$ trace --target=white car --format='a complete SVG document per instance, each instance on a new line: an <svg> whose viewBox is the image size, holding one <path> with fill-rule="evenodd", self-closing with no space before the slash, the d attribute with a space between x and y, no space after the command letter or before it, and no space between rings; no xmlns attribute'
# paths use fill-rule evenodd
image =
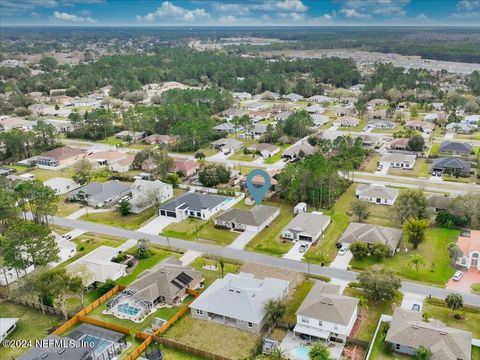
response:
<svg viewBox="0 0 480 360"><path fill-rule="evenodd" d="M454 282L455 281L459 281L462 278L464 273L461 271L456 271L453 277Z"/></svg>
<svg viewBox="0 0 480 360"><path fill-rule="evenodd" d="M339 250L338 255L342 256L346 254L344 253L346 253L348 249L345 247L343 247Z"/></svg>

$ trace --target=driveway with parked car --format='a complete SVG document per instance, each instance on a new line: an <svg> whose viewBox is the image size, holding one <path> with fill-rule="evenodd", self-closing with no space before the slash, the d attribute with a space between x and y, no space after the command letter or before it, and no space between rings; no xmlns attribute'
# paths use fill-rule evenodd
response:
<svg viewBox="0 0 480 360"><path fill-rule="evenodd" d="M302 261L303 257L305 253L308 249L310 247L311 243L306 241L297 241L287 253L283 255L283 258L292 260L301 261Z"/></svg>

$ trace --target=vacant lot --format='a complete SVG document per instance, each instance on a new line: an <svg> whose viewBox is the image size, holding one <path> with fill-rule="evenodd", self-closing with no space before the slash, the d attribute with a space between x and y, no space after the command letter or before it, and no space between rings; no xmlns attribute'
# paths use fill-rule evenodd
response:
<svg viewBox="0 0 480 360"><path fill-rule="evenodd" d="M249 357L259 338L251 333L208 321L198 320L193 319L189 314L181 318L178 322L165 333L165 337L197 348L233 359L241 359Z"/></svg>
<svg viewBox="0 0 480 360"><path fill-rule="evenodd" d="M49 331L52 327L57 326L63 322L62 318L52 315L43 315L41 311L4 301L0 301L0 318L19 318L17 324L17 328L8 338L11 340L31 340L42 339L48 335ZM7 348L0 346L0 359L9 359L16 358L29 349L28 347Z"/></svg>
<svg viewBox="0 0 480 360"><path fill-rule="evenodd" d="M120 227L131 230L135 230L139 228L144 223L151 218L156 215L156 211L153 207L143 211L139 214L131 214L124 216L121 215L119 211L114 210L105 212L86 214L80 217L80 220L84 220L107 225Z"/></svg>
<svg viewBox="0 0 480 360"><path fill-rule="evenodd" d="M215 227L212 221L205 221L200 219L188 218L177 223L173 223L169 225L162 231L161 235L171 237L187 240L205 240L224 245L228 245L232 242L239 236L239 232L233 232Z"/></svg>
<svg viewBox="0 0 480 360"><path fill-rule="evenodd" d="M229 262L228 259L223 259L224 264L223 275L222 272L220 263L220 259L208 259L204 257L199 257L192 262L192 267L202 273L204 280L204 289L211 285L215 280L222 278L225 274L230 273L238 273L240 269L241 265L239 263ZM212 267L207 269L206 270L206 266Z"/></svg>
<svg viewBox="0 0 480 360"><path fill-rule="evenodd" d="M459 234L459 230L452 230L441 228L429 228L426 232L426 239L415 249L406 241L405 237L402 239L400 247L402 251L391 257L386 258L382 262L386 267L395 271L398 275L411 280L443 286L446 284L455 271L453 267L450 266L451 262L446 249L447 244L451 242L455 242ZM354 269L363 270L377 263L374 259L369 258L358 260L352 260L351 264ZM417 270L409 264L410 255L418 254L423 256L425 264ZM406 247L408 248L408 252L402 250Z"/></svg>

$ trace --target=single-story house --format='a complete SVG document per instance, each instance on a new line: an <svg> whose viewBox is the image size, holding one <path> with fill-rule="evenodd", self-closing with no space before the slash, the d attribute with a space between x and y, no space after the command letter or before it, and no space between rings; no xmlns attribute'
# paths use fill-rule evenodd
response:
<svg viewBox="0 0 480 360"><path fill-rule="evenodd" d="M409 138L396 138L398 139L393 139L389 144L390 149L393 150L404 151L408 149L409 148L408 144L409 142Z"/></svg>
<svg viewBox="0 0 480 360"><path fill-rule="evenodd" d="M207 220L221 210L222 210L224 204L229 201L229 198L223 196L215 195L192 193L186 193L160 206L159 215L162 216L172 217L181 220L191 217Z"/></svg>
<svg viewBox="0 0 480 360"><path fill-rule="evenodd" d="M463 121L464 122L471 125L475 125L480 126L480 115L470 115L465 117Z"/></svg>
<svg viewBox="0 0 480 360"><path fill-rule="evenodd" d="M242 100L247 100L251 98L253 96L250 93L246 92L233 92L232 94L235 99Z"/></svg>
<svg viewBox="0 0 480 360"><path fill-rule="evenodd" d="M453 130L457 133L462 134L469 134L475 132L479 128L475 125L474 125L461 122L459 123L450 123L446 125L446 129L449 130Z"/></svg>
<svg viewBox="0 0 480 360"><path fill-rule="evenodd" d="M59 177L55 177L48 180L43 183L44 185L49 187L53 190L54 190L57 195L62 195L81 186L81 185L77 183L73 180L69 178Z"/></svg>
<svg viewBox="0 0 480 360"><path fill-rule="evenodd" d="M315 102L321 104L326 104L332 102L334 99L330 97L322 95L315 95L308 98L306 99L310 102Z"/></svg>
<svg viewBox="0 0 480 360"><path fill-rule="evenodd" d="M306 142L295 145L294 145L284 151L282 155L282 158L290 160L294 160L300 158L301 152L305 156L311 155L312 154L316 151L315 147L314 147L307 142Z"/></svg>
<svg viewBox="0 0 480 360"><path fill-rule="evenodd" d="M174 144L176 142L176 138L175 136L165 135L156 134L152 134L142 139L142 141L146 143L151 145L155 144L170 145Z"/></svg>
<svg viewBox="0 0 480 360"><path fill-rule="evenodd" d="M358 137L362 139L362 146L367 147L373 147L379 144L380 143L380 139L377 137L372 135L364 134L360 134Z"/></svg>
<svg viewBox="0 0 480 360"><path fill-rule="evenodd" d="M135 158L135 156L134 155L130 155L113 163L109 165L109 169L116 172L120 173L124 173L129 171L130 170L132 165Z"/></svg>
<svg viewBox="0 0 480 360"><path fill-rule="evenodd" d="M276 179L278 172L278 170L274 169L268 169L264 171L266 171L270 178L270 190L272 190L273 191L278 183L278 180ZM255 175L251 180L251 181L254 186L262 187L265 183L265 179L260 175ZM240 179L240 186L242 191L248 191L246 188L246 176L242 176Z"/></svg>
<svg viewBox="0 0 480 360"><path fill-rule="evenodd" d="M438 212L443 210L447 210L452 198L444 196L436 195L432 195L428 197L429 209L430 207L433 211Z"/></svg>
<svg viewBox="0 0 480 360"><path fill-rule="evenodd" d="M310 117L313 123L314 128L315 127L318 127L323 125L325 124L329 121L329 117L325 115L315 114L311 114Z"/></svg>
<svg viewBox="0 0 480 360"><path fill-rule="evenodd" d="M406 122L405 127L408 128L423 132L427 134L429 134L434 130L435 126L435 125L429 122L425 121L412 120Z"/></svg>
<svg viewBox="0 0 480 360"><path fill-rule="evenodd" d="M472 341L472 333L470 332L446 326L443 322L435 319L431 319L427 322L423 320L421 312L397 307L394 312L384 341L391 344L393 351L401 354L414 355L417 349L421 346L431 351L432 355L431 360L468 360L472 359L471 355Z"/></svg>
<svg viewBox="0 0 480 360"><path fill-rule="evenodd" d="M252 231L257 233L270 224L280 213L280 209L272 206L260 205L261 206L256 206L250 210L244 210L233 208L226 211L214 219L215 226L232 230L241 231Z"/></svg>
<svg viewBox="0 0 480 360"><path fill-rule="evenodd" d="M303 241L316 242L331 222L331 218L328 216L322 215L318 213L308 213L301 210L283 229L281 233L281 237L293 241L299 240Z"/></svg>
<svg viewBox="0 0 480 360"><path fill-rule="evenodd" d="M457 244L462 251L463 255L456 261L457 265L461 266L465 268L472 268L480 271L480 230L470 230L469 233L458 237Z"/></svg>
<svg viewBox="0 0 480 360"><path fill-rule="evenodd" d="M413 169L416 159L416 155L412 154L398 153L391 152L393 153L385 153L381 158L379 162L384 168L388 167L393 168L397 168L410 170Z"/></svg>
<svg viewBox="0 0 480 360"><path fill-rule="evenodd" d="M276 121L284 121L294 112L292 111L283 111L275 115L275 117L274 117Z"/></svg>
<svg viewBox="0 0 480 360"><path fill-rule="evenodd" d="M231 108L226 110L222 113L222 114L225 118L227 121L231 121L234 117L241 117L249 114L249 112L245 110Z"/></svg>
<svg viewBox="0 0 480 360"><path fill-rule="evenodd" d="M116 162L127 157L128 155L129 154L123 152L117 151L112 151L108 150L106 151L102 151L94 152L86 156L85 158L90 161L93 165L98 166L106 166Z"/></svg>
<svg viewBox="0 0 480 360"><path fill-rule="evenodd" d="M243 105L243 109L249 111L258 111L267 108L268 104L263 102L251 101L252 102L248 102Z"/></svg>
<svg viewBox="0 0 480 360"><path fill-rule="evenodd" d="M182 172L186 175L185 176L189 177L195 174L200 167L198 163L197 162L193 160L189 160L175 159L174 162L174 172Z"/></svg>
<svg viewBox="0 0 480 360"><path fill-rule="evenodd" d="M382 119L378 120L369 120L367 123L367 127L371 128L384 129L394 129L396 126L396 124L389 120Z"/></svg>
<svg viewBox="0 0 480 360"><path fill-rule="evenodd" d="M442 103L435 103L435 102L430 104L433 110L439 111L443 111L444 107L444 104Z"/></svg>
<svg viewBox="0 0 480 360"><path fill-rule="evenodd" d="M74 148L67 146L62 146L46 152L32 158L33 163L40 168L49 169L60 169L71 165L82 158L83 158L84 154L82 150Z"/></svg>
<svg viewBox="0 0 480 360"><path fill-rule="evenodd" d="M214 127L213 129L219 132L235 133L235 128L232 124L228 123L223 123Z"/></svg>
<svg viewBox="0 0 480 360"><path fill-rule="evenodd" d="M93 358L95 350L90 347L82 346L81 342L73 340L70 344L71 339L55 335L49 335L44 339L42 341L42 346L34 346L17 358L17 360L36 360L40 359L57 360L85 360ZM70 343L66 346L67 341Z"/></svg>
<svg viewBox="0 0 480 360"><path fill-rule="evenodd" d="M100 208L101 207L108 207L114 205L124 197L131 195L131 188L129 184L122 183L118 181L111 181L103 183L90 183L74 190L70 191L68 195L69 200L85 202L88 206Z"/></svg>
<svg viewBox="0 0 480 360"><path fill-rule="evenodd" d="M126 271L127 265L110 261L121 253L118 249L111 247L102 245L66 266L67 271L73 274L81 274L86 288L89 288L99 283L103 283L108 280L116 280L126 275Z"/></svg>
<svg viewBox="0 0 480 360"><path fill-rule="evenodd" d="M275 100L279 99L281 95L279 93L268 91L264 91L264 92L260 94L260 98L264 100Z"/></svg>
<svg viewBox="0 0 480 360"><path fill-rule="evenodd" d="M253 274L245 273L242 272L238 274L227 273L224 278L218 279L211 285L195 300L190 304L191 314L194 319L206 320L230 326L255 333L261 332L265 325L268 319L265 307L265 303L272 299L284 299L288 294L289 282L273 278L256 279Z"/></svg>
<svg viewBox="0 0 480 360"><path fill-rule="evenodd" d="M251 150L260 152L260 153L263 158L267 158L276 155L280 150L281 149L277 146L269 143L256 143L251 145L248 149Z"/></svg>
<svg viewBox="0 0 480 360"><path fill-rule="evenodd" d="M352 330L358 315L358 305L359 301L357 298L343 295L340 292L341 286L330 284L324 282L316 281L314 285L296 312L297 321L293 333L293 337L300 336L303 338L307 337L311 342L318 341L332 341L344 343Z"/></svg>
<svg viewBox="0 0 480 360"><path fill-rule="evenodd" d="M325 108L317 104L309 106L305 109L308 113L312 113L321 114L325 112Z"/></svg>
<svg viewBox="0 0 480 360"><path fill-rule="evenodd" d="M261 124L255 124L253 128L251 130L247 130L245 133L245 135L250 136L260 136L266 133L267 131L267 125Z"/></svg>
<svg viewBox="0 0 480 360"><path fill-rule="evenodd" d="M5 339L6 339L8 335L12 333L16 328L16 324L19 319L17 318L0 318L0 343Z"/></svg>
<svg viewBox="0 0 480 360"><path fill-rule="evenodd" d="M471 154L473 147L468 143L464 142L460 142L448 141L448 140L442 142L439 149L439 152L442 153L454 155L467 156Z"/></svg>
<svg viewBox="0 0 480 360"><path fill-rule="evenodd" d="M359 223L350 223L338 241L348 247L352 242L363 242L371 246L377 243L380 243L388 246L393 256L395 253L402 235L402 230L388 227Z"/></svg>
<svg viewBox="0 0 480 360"><path fill-rule="evenodd" d="M433 123L438 120L439 116L437 113L428 113L430 114L426 114L423 118L424 121L432 122Z"/></svg>
<svg viewBox="0 0 480 360"><path fill-rule="evenodd" d="M342 116L335 120L333 124L334 126L343 127L355 127L359 125L360 123L360 119L350 116Z"/></svg>
<svg viewBox="0 0 480 360"><path fill-rule="evenodd" d="M144 131L131 131L125 130L115 134L115 137L123 140L127 140L128 139L133 141L137 141L142 139L146 136L146 132Z"/></svg>
<svg viewBox="0 0 480 360"><path fill-rule="evenodd" d="M305 98L301 95L294 93L290 93L288 94L283 96L283 98L292 102L295 102L303 99Z"/></svg>
<svg viewBox="0 0 480 360"><path fill-rule="evenodd" d="M367 105L371 107L381 106L383 105L387 105L389 104L389 100L385 99L380 99L376 98L378 99L373 99L369 101L368 101Z"/></svg>
<svg viewBox="0 0 480 360"><path fill-rule="evenodd" d="M130 208L130 212L137 214L152 206L155 203L161 203L173 197L173 187L171 184L167 184L159 180L151 181L148 180L136 179L131 188L131 199L129 200Z"/></svg>
<svg viewBox="0 0 480 360"><path fill-rule="evenodd" d="M399 190L393 188L387 187L380 185L372 185L362 184L357 187L356 191L356 195L359 199L367 201L373 203L378 204L389 205L393 205L399 193Z"/></svg>
<svg viewBox="0 0 480 360"><path fill-rule="evenodd" d="M386 110L380 109L382 110L372 110L367 112L367 118L373 120L386 120L387 118L387 114Z"/></svg>
<svg viewBox="0 0 480 360"><path fill-rule="evenodd" d="M252 119L254 123L256 123L269 118L271 115L272 114L268 111L253 111L255 112L251 112L250 116Z"/></svg>
<svg viewBox="0 0 480 360"><path fill-rule="evenodd" d="M470 176L471 172L471 163L460 158L450 157L444 157L442 158L438 158L433 160L432 166L431 168L432 172L442 172L444 173L464 176Z"/></svg>
<svg viewBox="0 0 480 360"><path fill-rule="evenodd" d="M350 108L340 108L335 111L335 116L339 117L348 116L352 116L355 114L355 110Z"/></svg>
<svg viewBox="0 0 480 360"><path fill-rule="evenodd" d="M213 148L218 149L227 154L231 152L234 152L240 149L244 146L244 142L235 139L229 138L222 138L212 142L211 145Z"/></svg>
<svg viewBox="0 0 480 360"><path fill-rule="evenodd" d="M0 130L5 131L9 131L13 129L18 129L23 130L25 131L32 130L36 123L35 121L30 121L23 118L15 117L7 117L9 116L0 118Z"/></svg>
<svg viewBox="0 0 480 360"><path fill-rule="evenodd" d="M149 315L159 307L168 306L168 307L177 306L188 296L187 289L195 289L200 287L202 280L202 273L190 267L184 267L179 259L173 257L169 257L157 265L140 273L134 281L128 285L129 286L106 304L106 313L111 314L121 319L127 319L136 322L141 322ZM136 309L131 312L130 309Z"/></svg>

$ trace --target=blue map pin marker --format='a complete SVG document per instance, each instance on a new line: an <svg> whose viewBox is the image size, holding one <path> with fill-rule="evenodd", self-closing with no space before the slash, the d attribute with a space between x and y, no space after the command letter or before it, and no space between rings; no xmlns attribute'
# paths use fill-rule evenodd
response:
<svg viewBox="0 0 480 360"><path fill-rule="evenodd" d="M257 205L262 201L264 197L267 193L270 187L270 175L266 171L259 169L254 169L247 175L246 180L246 185L248 189L255 201ZM253 178L257 176L263 177L264 181L263 185L255 184L253 182Z"/></svg>

